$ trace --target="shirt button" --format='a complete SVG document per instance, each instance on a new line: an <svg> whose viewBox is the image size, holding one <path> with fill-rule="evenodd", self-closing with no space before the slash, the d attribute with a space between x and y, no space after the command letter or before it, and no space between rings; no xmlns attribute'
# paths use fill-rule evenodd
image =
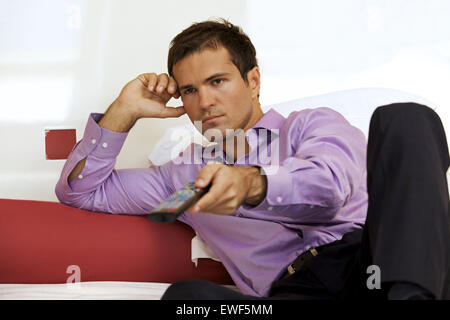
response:
<svg viewBox="0 0 450 320"><path fill-rule="evenodd" d="M78 177L79 179L83 179L83 175L80 174Z"/></svg>
<svg viewBox="0 0 450 320"><path fill-rule="evenodd" d="M278 196L276 199L277 202L280 203L282 202L282 197Z"/></svg>
<svg viewBox="0 0 450 320"><path fill-rule="evenodd" d="M91 142L93 144L97 143L96 142L96 139L92 139Z"/></svg>
<svg viewBox="0 0 450 320"><path fill-rule="evenodd" d="M108 146L108 145L105 141L102 145L103 148L107 148Z"/></svg>
<svg viewBox="0 0 450 320"><path fill-rule="evenodd" d="M268 208L268 211L272 211L273 209L272 205L271 207L270 205Z"/></svg>
<svg viewBox="0 0 450 320"><path fill-rule="evenodd" d="M314 207L314 205L310 205L310 208L313 209Z"/></svg>

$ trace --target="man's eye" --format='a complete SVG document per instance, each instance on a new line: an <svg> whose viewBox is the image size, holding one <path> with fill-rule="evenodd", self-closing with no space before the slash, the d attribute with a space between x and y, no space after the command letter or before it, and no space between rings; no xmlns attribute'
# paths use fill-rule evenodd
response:
<svg viewBox="0 0 450 320"><path fill-rule="evenodd" d="M183 92L184 95L189 94L194 92L194 88L187 88L189 89L185 89Z"/></svg>
<svg viewBox="0 0 450 320"><path fill-rule="evenodd" d="M214 85L218 85L222 83L223 81L223 79L215 79L212 81Z"/></svg>

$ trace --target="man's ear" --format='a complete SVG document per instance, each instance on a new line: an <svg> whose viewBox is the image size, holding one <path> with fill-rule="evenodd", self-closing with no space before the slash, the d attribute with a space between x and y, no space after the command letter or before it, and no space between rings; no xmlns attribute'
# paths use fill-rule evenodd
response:
<svg viewBox="0 0 450 320"><path fill-rule="evenodd" d="M257 98L259 97L260 85L260 74L259 69L256 65L254 68L250 70L247 74L247 81L252 91L252 98Z"/></svg>

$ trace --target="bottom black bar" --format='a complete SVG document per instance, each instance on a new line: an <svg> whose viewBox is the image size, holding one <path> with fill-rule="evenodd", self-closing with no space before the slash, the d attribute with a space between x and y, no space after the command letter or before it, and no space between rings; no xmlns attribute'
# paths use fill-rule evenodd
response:
<svg viewBox="0 0 450 320"><path fill-rule="evenodd" d="M36 317L41 314L47 318L53 315L59 318L66 316L74 317L79 316L103 316L123 316L127 319L135 314L146 319L279 319L283 315L298 315L297 319L303 319L302 315L314 315L314 317L344 315L347 319L356 316L360 318L366 316L376 316L385 317L387 308L390 315L397 313L403 317L409 313L413 315L420 311L430 310L434 312L450 310L450 301L314 301L275 300L253 301L232 301L228 300L218 301L159 301L155 300L147 301L136 301L110 300L106 301L92 300L78 300L64 301L46 300L36 301L2 300L0 304L3 313L9 312L16 317L24 313L28 313Z"/></svg>

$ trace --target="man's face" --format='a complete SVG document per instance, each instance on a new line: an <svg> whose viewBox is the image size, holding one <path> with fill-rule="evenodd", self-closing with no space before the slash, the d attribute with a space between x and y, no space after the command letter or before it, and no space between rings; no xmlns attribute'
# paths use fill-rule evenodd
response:
<svg viewBox="0 0 450 320"><path fill-rule="evenodd" d="M257 95L259 91L259 72L256 67L249 72L248 76L250 80L248 84L242 78L238 69L232 62L226 48L222 47L216 50L208 49L189 55L174 65L173 72L186 111L190 119L200 131L198 124L201 123L201 131L203 135L207 129L219 129L223 137L226 137L226 129L241 129L245 131L253 126L259 118L255 122L256 111L259 106ZM254 76L258 77L255 85Z"/></svg>

